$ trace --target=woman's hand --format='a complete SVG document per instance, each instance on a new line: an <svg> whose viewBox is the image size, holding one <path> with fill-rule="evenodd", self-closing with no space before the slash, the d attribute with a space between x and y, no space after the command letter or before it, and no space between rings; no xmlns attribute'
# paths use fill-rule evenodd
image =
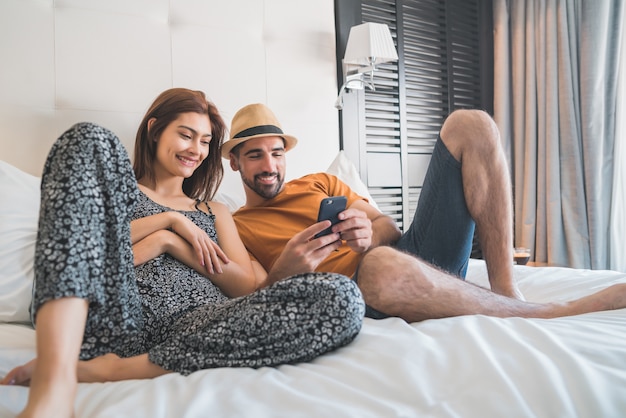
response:
<svg viewBox="0 0 626 418"><path fill-rule="evenodd" d="M220 261L227 265L230 261L229 258L219 245L212 240L204 231L183 215L175 217L170 228L187 241L192 247L197 256L198 261L210 274L223 272Z"/></svg>
<svg viewBox="0 0 626 418"><path fill-rule="evenodd" d="M183 239L193 250L198 264L204 267L209 274L222 273L222 263L227 264L231 261L224 251L199 227L179 212L169 211L138 219L131 222L131 238L135 260L135 265L141 264L166 252L177 243L170 234L174 234Z"/></svg>
<svg viewBox="0 0 626 418"><path fill-rule="evenodd" d="M255 290L255 277L249 255L240 239L230 213L225 205L211 202L210 207L215 216L215 226L219 241L219 245L211 240L204 230L197 226L182 214L174 211L164 212L131 221L131 238L135 265L140 265L164 253L168 254L207 277L227 296L236 297L250 293Z"/></svg>

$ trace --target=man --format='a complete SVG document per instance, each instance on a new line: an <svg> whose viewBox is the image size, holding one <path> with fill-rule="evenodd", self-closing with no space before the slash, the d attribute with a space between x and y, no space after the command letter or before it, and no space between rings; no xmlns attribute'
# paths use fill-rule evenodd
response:
<svg viewBox="0 0 626 418"><path fill-rule="evenodd" d="M288 275L310 270L329 271L351 276L358 283L368 307L365 315L374 318L397 316L411 322L427 319L468 314L483 314L497 316L556 317L619 307L626 305L626 286L622 285L566 304L534 304L525 302L513 279L512 250L512 208L509 175L497 128L490 116L483 111L467 110L453 112L443 124L428 170L414 219L408 231L402 235L391 218L379 212L334 176L318 173L285 183L286 153L297 144L296 138L283 132L277 119L270 109L261 104L251 104L239 110L232 120L231 139L222 146L222 156L230 160L231 169L240 172L246 195L246 204L234 214L236 225L256 267L262 266L268 273L265 285ZM475 226L480 237L492 292L459 280L465 275ZM330 221L316 222L319 203L323 197L347 195L347 209L339 215L340 222L331 228L333 233L316 239L316 234L329 226Z"/></svg>

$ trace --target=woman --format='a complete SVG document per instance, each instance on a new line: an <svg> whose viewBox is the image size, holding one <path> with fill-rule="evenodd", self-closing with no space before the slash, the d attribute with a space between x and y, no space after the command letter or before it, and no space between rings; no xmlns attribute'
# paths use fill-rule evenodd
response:
<svg viewBox="0 0 626 418"><path fill-rule="evenodd" d="M174 371L184 374L212 367L259 367L306 361L351 341L359 331L365 307L357 287L347 277L331 274L299 274L256 292L254 269L225 205L210 201L223 176L219 150L226 128L216 109L201 92L173 88L161 94L150 107L138 130L135 147L134 174L123 147L112 133L94 124L78 124L61 136L51 149L42 178L42 196L36 253L33 307L37 337L37 359L8 373L3 384L31 384L29 399L22 416L71 416L77 381L100 381L153 377ZM335 238L329 237L327 250L332 252ZM313 234L327 226L323 224L311 230Z"/></svg>

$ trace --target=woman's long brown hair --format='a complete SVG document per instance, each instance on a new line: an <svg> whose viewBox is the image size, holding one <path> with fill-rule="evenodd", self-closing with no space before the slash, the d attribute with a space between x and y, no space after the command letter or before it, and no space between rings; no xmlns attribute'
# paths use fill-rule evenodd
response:
<svg viewBox="0 0 626 418"><path fill-rule="evenodd" d="M133 169L137 180L146 177L153 181L155 179L153 166L156 156L157 140L166 127L182 113L193 112L206 115L210 118L212 138L209 144L209 152L206 158L190 177L183 180L183 192L192 199L199 199L203 201L212 200L222 180L224 172L219 150L226 134L226 126L215 105L208 100L203 92L180 88L172 88L161 93L155 100L145 115L138 129L135 143ZM152 118L157 119L148 130L148 122Z"/></svg>

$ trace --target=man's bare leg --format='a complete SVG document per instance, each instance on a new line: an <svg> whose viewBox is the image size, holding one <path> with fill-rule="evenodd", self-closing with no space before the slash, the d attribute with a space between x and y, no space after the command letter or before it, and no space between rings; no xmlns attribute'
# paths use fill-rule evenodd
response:
<svg viewBox="0 0 626 418"><path fill-rule="evenodd" d="M77 364L85 326L88 306L85 300L77 298L63 298L45 302L37 312L36 327L36 346L37 360L35 364L30 364L32 372L28 401L26 407L18 417L73 417L73 408L77 385ZM2 383L8 383L12 380L25 378L9 374Z"/></svg>
<svg viewBox="0 0 626 418"><path fill-rule="evenodd" d="M441 130L441 138L449 151L461 164L465 199L470 214L476 223L476 227L487 268L491 287L494 292L507 296L522 298L513 280L513 223L512 194L510 180L510 173L496 124L487 113L477 110L460 110L452 113L445 122Z"/></svg>
<svg viewBox="0 0 626 418"><path fill-rule="evenodd" d="M542 304L528 302L503 296L466 282L441 271L414 257L389 247L379 247L372 250L365 255L359 268L358 283L366 303L373 308L392 316L398 316L409 322L463 315L480 314L498 317L521 317L550 318L574 315L603 310L617 309L626 307L626 284L618 284L588 296L570 302Z"/></svg>

